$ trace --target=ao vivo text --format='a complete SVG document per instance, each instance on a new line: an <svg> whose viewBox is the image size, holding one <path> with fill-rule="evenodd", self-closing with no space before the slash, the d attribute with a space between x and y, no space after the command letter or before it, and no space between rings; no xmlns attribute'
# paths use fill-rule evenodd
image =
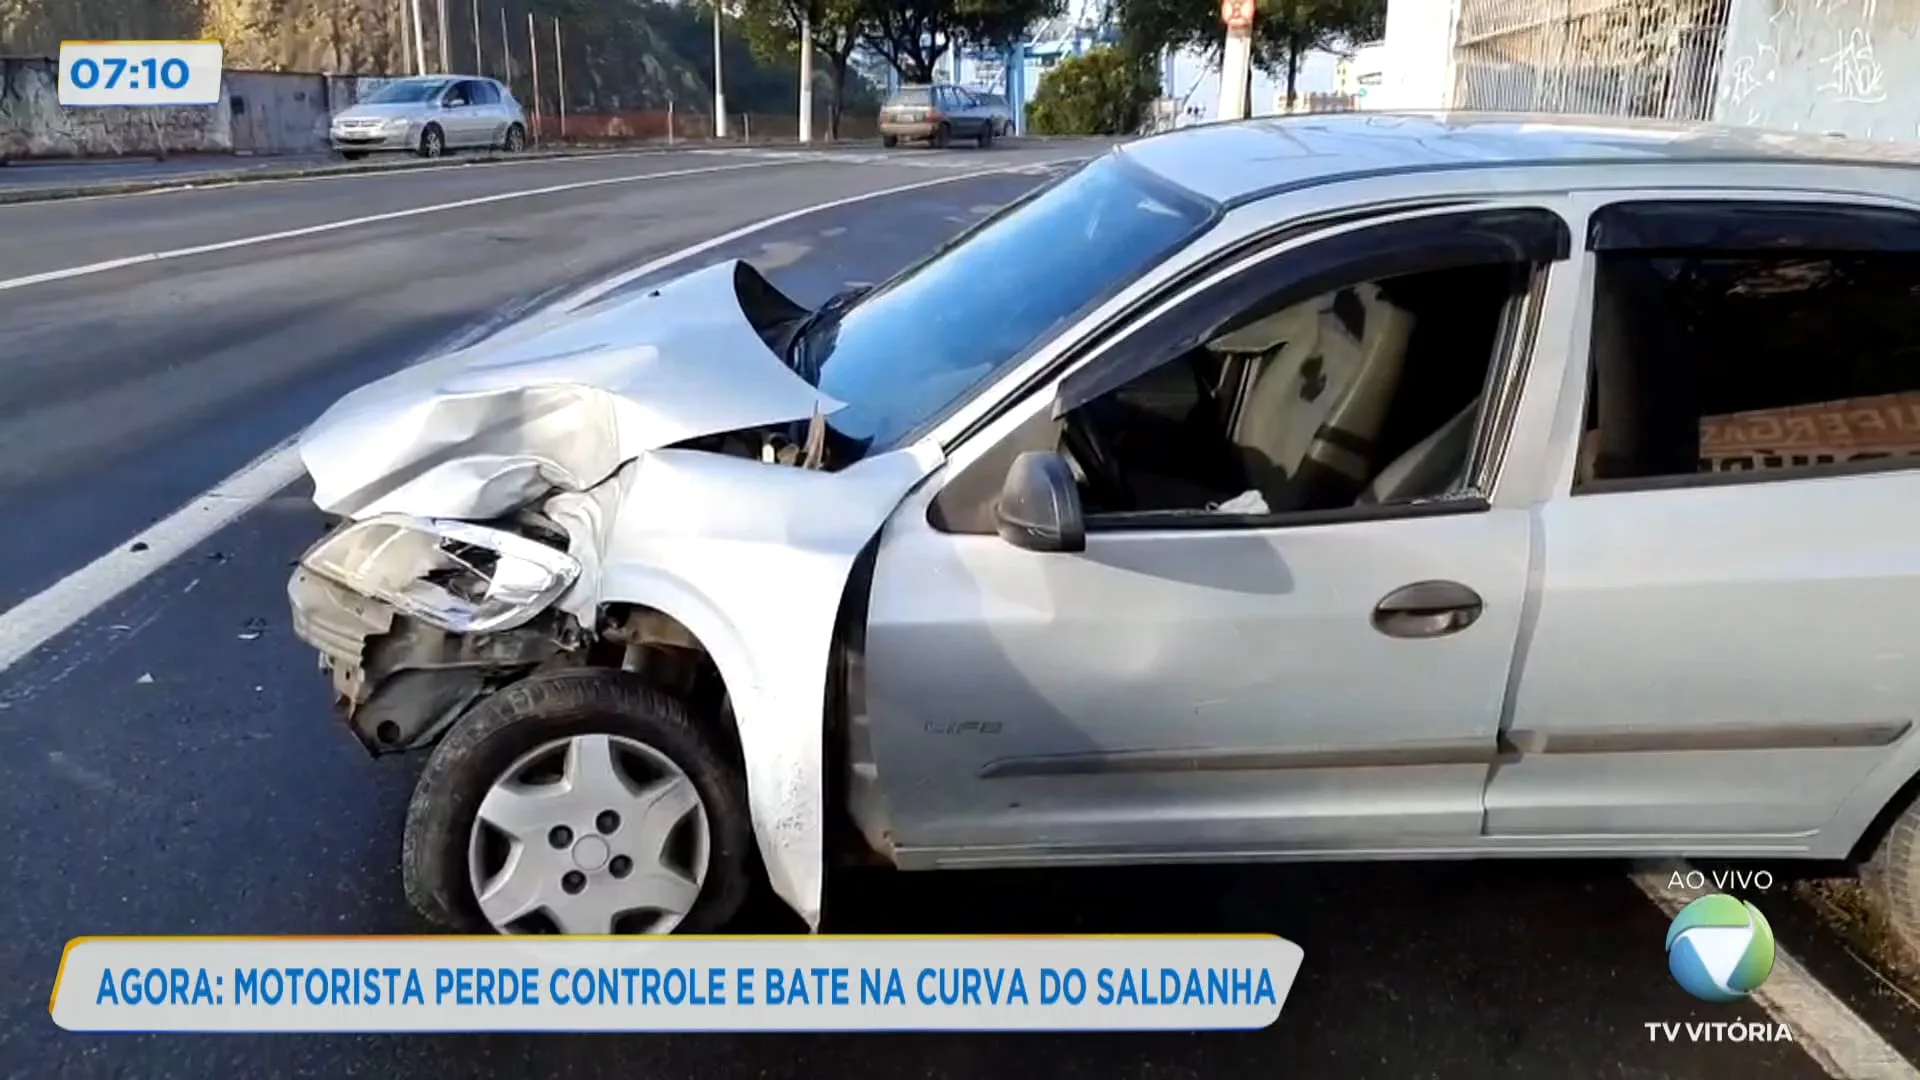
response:
<svg viewBox="0 0 1920 1080"><path fill-rule="evenodd" d="M1773 889L1775 882L1774 874L1766 870L1717 869L1712 871L1680 870L1673 871L1666 887L1677 890L1725 892L1732 890L1747 892L1766 892Z"/></svg>
<svg viewBox="0 0 1920 1080"><path fill-rule="evenodd" d="M1266 968L1036 968L848 968L467 967L407 968L246 967L219 974L207 968L137 968L102 972L96 1005L159 1005L468 1006L612 1005L631 1006L779 1005L784 1006L924 1005L1278 1005L1271 974Z"/></svg>

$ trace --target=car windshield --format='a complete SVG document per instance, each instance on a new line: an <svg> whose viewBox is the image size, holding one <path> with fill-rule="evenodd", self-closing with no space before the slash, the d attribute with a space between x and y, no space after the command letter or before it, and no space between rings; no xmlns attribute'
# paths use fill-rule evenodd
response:
<svg viewBox="0 0 1920 1080"><path fill-rule="evenodd" d="M449 84L443 80L399 80L377 88L372 94L360 101L364 104L424 103L436 96Z"/></svg>
<svg viewBox="0 0 1920 1080"><path fill-rule="evenodd" d="M1211 204L1163 183L1112 153L990 218L845 309L821 319L795 343L797 368L816 377L819 389L847 406L827 417L828 426L869 453L896 446L964 399L979 385L1072 320L1188 243L1211 220Z"/></svg>
<svg viewBox="0 0 1920 1080"><path fill-rule="evenodd" d="M917 88L903 89L895 93L886 103L888 107L925 107L929 105L931 100L931 88Z"/></svg>

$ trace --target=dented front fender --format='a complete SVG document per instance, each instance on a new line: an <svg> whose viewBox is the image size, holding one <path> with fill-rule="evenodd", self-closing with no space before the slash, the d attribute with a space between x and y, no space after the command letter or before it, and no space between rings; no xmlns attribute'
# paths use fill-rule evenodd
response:
<svg viewBox="0 0 1920 1080"><path fill-rule="evenodd" d="M575 554L593 567L561 606L645 605L671 615L701 640L726 683L744 758L753 829L774 889L813 929L819 926L825 854L824 712L833 634L840 603L857 558L907 493L942 462L939 450L925 444L869 459L833 474L692 451L666 450L642 454L622 477L619 496L596 504L612 511L597 522L596 551L576 542ZM556 518L572 516L584 536L583 496L568 496L549 509Z"/></svg>

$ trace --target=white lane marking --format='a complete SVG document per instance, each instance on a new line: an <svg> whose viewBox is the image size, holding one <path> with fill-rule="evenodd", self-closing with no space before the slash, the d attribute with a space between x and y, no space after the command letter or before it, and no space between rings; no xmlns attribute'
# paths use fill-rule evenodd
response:
<svg viewBox="0 0 1920 1080"><path fill-rule="evenodd" d="M1845 1080L1920 1080L1920 1072L1870 1025L1815 978L1794 957L1776 942L1774 969L1765 983L1750 996L1774 1019L1790 1028L1795 1042L1831 1076ZM1670 918L1695 897L1670 890L1671 869L1641 871L1630 876L1636 885Z"/></svg>
<svg viewBox="0 0 1920 1080"><path fill-rule="evenodd" d="M290 441L274 448L186 505L96 560L0 615L0 672L140 581L196 547L202 541L300 478L305 470ZM145 547L133 550L136 541Z"/></svg>
<svg viewBox="0 0 1920 1080"><path fill-rule="evenodd" d="M0 673L6 670L107 603L305 475L294 436L263 455L191 502L30 598L0 614ZM669 268L729 242L810 214L867 200L1009 170L989 170L984 173L951 176L854 195L773 216L653 260L600 286L585 289L543 310L546 314L569 310L620 285ZM442 348L452 350L477 342L492 324L492 320L460 334ZM144 551L132 551L135 542L145 543Z"/></svg>
<svg viewBox="0 0 1920 1080"><path fill-rule="evenodd" d="M0 281L0 291L86 276L128 267L253 246L448 211L591 188L730 171L773 167L791 163L784 161L750 161L741 163L592 179L500 193L334 221L304 227L183 248L141 254L18 277Z"/></svg>

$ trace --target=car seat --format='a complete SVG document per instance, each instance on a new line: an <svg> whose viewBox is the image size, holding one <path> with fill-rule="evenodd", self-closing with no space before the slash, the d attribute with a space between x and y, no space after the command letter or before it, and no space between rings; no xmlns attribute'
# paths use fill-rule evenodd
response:
<svg viewBox="0 0 1920 1080"><path fill-rule="evenodd" d="M1435 431L1410 448L1379 472L1356 501L1356 505L1371 505L1439 496L1445 493L1459 481L1471 449L1481 401L1477 396L1472 402Z"/></svg>
<svg viewBox="0 0 1920 1080"><path fill-rule="evenodd" d="M1371 479L1374 447L1398 386L1415 317L1386 299L1377 285L1365 284L1311 300L1216 340L1211 347L1222 352L1262 351L1264 356L1238 411L1230 436L1241 457L1250 485L1261 492L1272 511L1316 509L1350 502Z"/></svg>

